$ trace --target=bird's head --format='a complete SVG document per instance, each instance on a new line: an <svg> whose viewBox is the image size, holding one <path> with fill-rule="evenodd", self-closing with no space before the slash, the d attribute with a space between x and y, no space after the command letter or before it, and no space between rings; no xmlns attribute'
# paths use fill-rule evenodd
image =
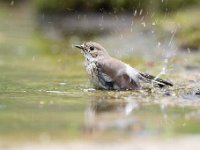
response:
<svg viewBox="0 0 200 150"><path fill-rule="evenodd" d="M84 56L88 59L93 58L97 58L103 56L107 56L108 54L105 48L104 48L99 44L95 42L87 42L85 43L81 44L83 45L77 45L74 47L81 49L84 54Z"/></svg>

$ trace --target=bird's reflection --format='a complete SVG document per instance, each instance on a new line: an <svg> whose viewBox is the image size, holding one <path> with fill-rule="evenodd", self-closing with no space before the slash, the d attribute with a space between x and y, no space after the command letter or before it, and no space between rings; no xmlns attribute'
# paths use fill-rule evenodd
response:
<svg viewBox="0 0 200 150"><path fill-rule="evenodd" d="M102 93L104 94L98 92L91 96L90 97L90 101L85 111L85 131L90 134L97 135L102 133L106 133L106 135L110 133L112 135L116 133L122 133L134 136L149 135L167 134L171 132L175 132L176 128L179 124L176 117L178 109L183 115L188 111L182 111L182 106L180 106L171 101L166 100L169 97L162 97L161 96L162 100L157 99L157 97L149 96L144 93L140 93L140 95L132 93L123 93L121 92L112 94L108 93ZM183 127L186 125L183 123Z"/></svg>
<svg viewBox="0 0 200 150"><path fill-rule="evenodd" d="M92 132L113 131L134 131L138 131L141 127L139 122L135 116L134 118L134 111L138 109L140 107L139 106L138 102L131 97L118 98L114 97L107 96L101 97L102 96L97 96L92 98L85 112L85 123L86 131L90 133Z"/></svg>

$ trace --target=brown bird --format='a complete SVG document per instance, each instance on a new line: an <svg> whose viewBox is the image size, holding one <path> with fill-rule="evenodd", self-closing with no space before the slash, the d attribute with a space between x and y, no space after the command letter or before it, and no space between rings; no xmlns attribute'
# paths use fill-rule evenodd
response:
<svg viewBox="0 0 200 150"><path fill-rule="evenodd" d="M168 86L173 86L173 84L167 81L160 79L148 74L140 72L129 65L121 61L110 56L105 48L103 48L100 44L93 42L87 42L83 44L74 46L82 50L83 53L85 58L85 66L91 82L95 87L99 89L114 90L134 90L141 89L141 86L140 81L142 81L148 83L153 83L154 85L158 85L159 87Z"/></svg>

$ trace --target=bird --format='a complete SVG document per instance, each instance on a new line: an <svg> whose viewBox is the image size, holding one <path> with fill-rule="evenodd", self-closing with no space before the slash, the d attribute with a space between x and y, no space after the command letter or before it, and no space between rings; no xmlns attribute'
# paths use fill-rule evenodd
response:
<svg viewBox="0 0 200 150"><path fill-rule="evenodd" d="M141 84L141 82L152 84L161 88L163 87L170 86L174 86L171 82L155 77L152 75L145 73L142 72L123 62L122 61L115 58L111 57L106 49L98 43L90 41L91 42L86 42L80 45L75 45L75 47L81 49L85 59L85 67L89 77L89 79L95 88L95 89L112 90L139 90L143 88Z"/></svg>

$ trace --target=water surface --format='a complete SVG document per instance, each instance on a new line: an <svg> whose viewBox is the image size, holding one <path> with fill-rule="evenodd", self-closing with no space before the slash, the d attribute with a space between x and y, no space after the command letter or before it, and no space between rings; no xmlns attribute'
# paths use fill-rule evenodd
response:
<svg viewBox="0 0 200 150"><path fill-rule="evenodd" d="M98 41L109 48L110 53L119 58L143 71L146 71L156 75L160 73L165 66L169 71L161 77L167 78L174 82L175 86L173 88L162 90L156 89L140 91L106 91L96 90L89 84L88 79L83 66L83 58L79 51L73 48L72 44L76 44L82 40L76 36L70 36L60 39L53 39L48 37L43 31L39 30L30 10L24 13L19 10L3 9L0 18L1 23L0 28L0 114L0 139L9 145L10 141L14 142L18 141L22 142L29 141L66 141L87 139L88 140L102 140L107 141L126 138L128 139L145 137L170 138L178 136L199 135L200 131L199 125L200 121L199 113L200 97L194 93L199 87L200 78L199 73L200 60L199 53L187 53L177 52L166 60L157 50L148 52L148 58L145 50L149 48L147 43L139 54L134 52L141 47L135 47L135 51L128 51L122 52L118 51L118 46L112 43L117 43L122 40L124 49L128 49L128 45L132 45L132 32L123 32L123 36L116 34L111 35L90 37L93 41ZM139 37L137 43L142 40L146 33ZM156 39L150 39L154 46ZM89 37L83 37L85 41ZM110 43L106 40L109 39Z"/></svg>

